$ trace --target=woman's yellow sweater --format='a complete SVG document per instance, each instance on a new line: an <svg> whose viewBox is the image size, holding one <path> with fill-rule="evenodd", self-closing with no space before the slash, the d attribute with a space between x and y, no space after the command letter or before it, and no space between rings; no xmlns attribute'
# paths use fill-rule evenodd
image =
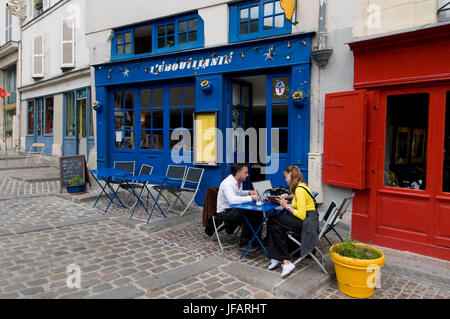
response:
<svg viewBox="0 0 450 319"><path fill-rule="evenodd" d="M316 209L315 207L313 198L309 195L305 189L301 187L297 187L295 191L295 195L292 201L292 207L296 211L294 211L293 215L302 220L305 220L307 211L313 211ZM312 195L312 193L308 186L304 183L300 183L299 186L302 186L308 189L308 190Z"/></svg>

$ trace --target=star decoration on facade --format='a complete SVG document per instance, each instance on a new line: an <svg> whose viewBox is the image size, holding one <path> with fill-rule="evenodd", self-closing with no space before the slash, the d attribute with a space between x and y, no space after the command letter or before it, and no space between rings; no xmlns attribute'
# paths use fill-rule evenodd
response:
<svg viewBox="0 0 450 319"><path fill-rule="evenodd" d="M124 77L128 77L130 72L130 69L124 69L126 70L122 73Z"/></svg>

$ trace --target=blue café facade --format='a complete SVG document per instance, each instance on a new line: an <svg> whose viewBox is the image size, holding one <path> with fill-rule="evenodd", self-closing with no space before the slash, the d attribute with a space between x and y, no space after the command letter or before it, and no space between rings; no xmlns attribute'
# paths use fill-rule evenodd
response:
<svg viewBox="0 0 450 319"><path fill-rule="evenodd" d="M278 170L267 175L267 158L251 165L249 182L270 179L273 186L285 185L282 171L286 166L296 164L307 179L308 173L308 157L310 141L310 64L311 40L315 33L291 34L244 40L230 38L230 43L222 46L204 48L202 36L196 46L175 50L154 50L148 55L126 55L124 49L126 30L115 30L111 62L95 66L95 80L96 100L93 107L97 114L97 168L113 167L115 161L135 161L135 173L138 174L142 163L154 166L153 174L165 175L168 164L200 167L205 169L196 202L202 206L207 188L218 185L228 175L231 163L227 163L227 159L236 158L238 152L226 146L233 142L225 132L227 128L254 128L259 132L259 128L266 128L268 133L278 128L279 148L272 148L271 133L265 138L258 133L258 151L265 146L268 157L279 160ZM203 162L196 160L201 149L194 138L194 134L201 134L193 119L208 113L217 128L223 132L223 143L215 143L216 159ZM177 127L191 134L190 138L184 135L179 139L171 140L171 135ZM185 164L173 159L174 152L186 159ZM183 146L174 151L173 147L178 144ZM159 41L158 36L154 33L154 41ZM248 158L248 145L244 152ZM127 39L133 41L133 35Z"/></svg>

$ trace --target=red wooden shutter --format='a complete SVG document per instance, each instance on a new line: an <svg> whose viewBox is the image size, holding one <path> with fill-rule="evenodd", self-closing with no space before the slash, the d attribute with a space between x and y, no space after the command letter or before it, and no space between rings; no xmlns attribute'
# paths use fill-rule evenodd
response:
<svg viewBox="0 0 450 319"><path fill-rule="evenodd" d="M325 107L324 151L323 170L324 182L328 184L361 190L365 188L365 151L366 129L366 115L367 93L366 89L355 91L326 94Z"/></svg>

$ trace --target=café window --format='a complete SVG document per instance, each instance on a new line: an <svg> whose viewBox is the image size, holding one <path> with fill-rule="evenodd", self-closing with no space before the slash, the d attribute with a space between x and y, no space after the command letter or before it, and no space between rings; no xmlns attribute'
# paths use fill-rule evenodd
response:
<svg viewBox="0 0 450 319"><path fill-rule="evenodd" d="M28 102L27 111L27 134L29 135L33 135L34 133L34 115L35 111L34 106L34 101L30 101Z"/></svg>
<svg viewBox="0 0 450 319"><path fill-rule="evenodd" d="M404 188L422 190L426 190L427 150L428 124L429 102L429 94L394 95L387 97L386 139L385 163L384 176L384 185L389 187Z"/></svg>
<svg viewBox="0 0 450 319"><path fill-rule="evenodd" d="M189 14L177 17L160 20L150 23L141 24L135 27L129 27L115 30L115 35L112 41L112 59L116 60L138 56L142 56L188 49L202 47L204 40L204 28L203 21L198 14Z"/></svg>
<svg viewBox="0 0 450 319"><path fill-rule="evenodd" d="M45 134L53 134L53 116L54 112L53 97L49 98L46 98L45 103Z"/></svg>
<svg viewBox="0 0 450 319"><path fill-rule="evenodd" d="M175 129L181 129L181 131L177 131L183 135L178 139L170 139L170 147L171 149L183 139L183 151L192 151L193 123L193 118L195 106L195 86L174 86L169 88L169 98L170 96L169 109L170 118L169 125L169 135L171 138ZM192 137L189 140L184 138L188 136Z"/></svg>
<svg viewBox="0 0 450 319"><path fill-rule="evenodd" d="M258 1L253 1L239 2L238 4L230 5L230 27L229 25L230 42L235 42L252 39L292 33L292 24L286 20L284 13L279 0L260 0Z"/></svg>
<svg viewBox="0 0 450 319"><path fill-rule="evenodd" d="M163 110L163 88L141 89L141 109L140 113L141 125L141 149L150 150L163 150L163 125L164 121Z"/></svg>
<svg viewBox="0 0 450 319"><path fill-rule="evenodd" d="M445 126L444 149L443 164L443 179L442 192L450 192L450 91L446 93L446 103Z"/></svg>
<svg viewBox="0 0 450 319"><path fill-rule="evenodd" d="M135 149L135 95L134 91L116 91L114 97L114 141L114 145L116 149Z"/></svg>

